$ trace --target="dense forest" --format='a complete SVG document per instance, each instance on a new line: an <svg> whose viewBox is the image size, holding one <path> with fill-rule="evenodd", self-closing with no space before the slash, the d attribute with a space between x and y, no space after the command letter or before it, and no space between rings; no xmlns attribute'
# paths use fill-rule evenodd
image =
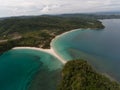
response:
<svg viewBox="0 0 120 90"><path fill-rule="evenodd" d="M12 48L12 47L19 46L28 46L44 48L48 48L50 47L50 43L51 41L55 36L67 31L74 29L83 28L87 28L100 29L104 28L104 27L101 22L96 19L89 18L77 18L75 17L69 18L57 16L47 16L43 15L45 16L36 16L20 17L16 17L6 18L2 20L0 20L0 51L1 53Z"/></svg>
<svg viewBox="0 0 120 90"><path fill-rule="evenodd" d="M110 79L109 79L103 75L100 74L95 72L95 70L93 70L93 69L86 61L82 60L72 60L74 61L70 61L65 65L63 70L62 71L62 80L60 85L59 86L58 90L120 90L120 85L114 81L110 81Z"/></svg>
<svg viewBox="0 0 120 90"><path fill-rule="evenodd" d="M68 30L82 28L103 28L103 25L100 23L102 22L100 22L95 19L88 18L90 19L83 17L85 18L67 18L63 17L51 16L38 16L34 17L15 17L2 20L1 19L0 26L0 31L1 35L6 35L16 32L20 33L24 33L32 31L36 31L45 29L50 30L54 30L52 29L59 30Z"/></svg>

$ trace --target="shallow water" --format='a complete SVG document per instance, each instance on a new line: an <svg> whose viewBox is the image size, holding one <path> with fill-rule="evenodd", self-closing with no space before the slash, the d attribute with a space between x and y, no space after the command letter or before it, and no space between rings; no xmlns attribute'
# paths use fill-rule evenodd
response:
<svg viewBox="0 0 120 90"><path fill-rule="evenodd" d="M38 89L43 90L43 88L45 88L44 90L56 90L57 85L60 77L60 72L62 67L62 63L54 57L46 53L34 50L22 49L20 50L11 50L5 53L1 56L0 57L0 90L27 90L29 88L30 90L37 90ZM39 75L39 78L36 76ZM34 86L36 86L36 89L35 88ZM36 80L35 80L36 78L38 79ZM39 74L38 72L39 70ZM45 84L46 82L46 86ZM58 76L55 76L56 75Z"/></svg>
<svg viewBox="0 0 120 90"><path fill-rule="evenodd" d="M111 19L109 20L102 20L102 21L106 28L102 30L79 30L72 32L71 32L60 37L55 39L52 44L54 47L56 51L59 55L67 60L78 59L80 58L83 59L87 60L96 70L100 72L109 74L112 77L120 82L120 19Z"/></svg>

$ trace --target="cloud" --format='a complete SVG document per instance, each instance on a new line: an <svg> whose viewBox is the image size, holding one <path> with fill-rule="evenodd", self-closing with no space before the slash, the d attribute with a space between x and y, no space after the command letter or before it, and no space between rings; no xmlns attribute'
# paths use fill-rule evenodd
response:
<svg viewBox="0 0 120 90"><path fill-rule="evenodd" d="M11 1L7 0L0 0L0 14L1 18L3 16L9 16L26 15L34 15L49 14L53 14L70 13L76 13L87 12L91 12L108 11L112 11L112 10L116 11L120 10L120 1L118 0L9 0Z"/></svg>

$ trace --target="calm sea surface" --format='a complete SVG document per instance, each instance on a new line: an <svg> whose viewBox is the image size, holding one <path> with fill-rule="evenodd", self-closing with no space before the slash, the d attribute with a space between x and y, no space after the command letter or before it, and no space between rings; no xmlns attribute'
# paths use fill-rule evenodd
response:
<svg viewBox="0 0 120 90"><path fill-rule="evenodd" d="M52 46L54 46L54 47L56 51L59 55L67 60L78 59L80 58L83 59L87 60L96 70L100 72L109 74L112 77L120 82L120 19L111 19L109 20L102 20L102 21L106 28L102 30L79 30L72 32L69 33L62 36L58 38L53 41Z"/></svg>
<svg viewBox="0 0 120 90"><path fill-rule="evenodd" d="M11 50L5 53L1 56L0 57L0 90L29 90L27 89L34 90L56 90L58 82L58 81L60 78L60 72L62 67L62 63L58 60L52 56L46 53L34 50L22 49L20 50ZM38 72L39 70L39 74Z"/></svg>

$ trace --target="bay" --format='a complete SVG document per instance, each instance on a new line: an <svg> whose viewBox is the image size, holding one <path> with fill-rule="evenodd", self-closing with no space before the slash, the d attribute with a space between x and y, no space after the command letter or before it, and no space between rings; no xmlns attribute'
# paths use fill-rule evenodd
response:
<svg viewBox="0 0 120 90"><path fill-rule="evenodd" d="M45 90L56 90L57 86L59 82L58 82L60 78L60 72L62 67L62 63L54 57L46 53L40 51L27 49L21 49L19 50L11 50L7 52L0 56L0 90L29 90L27 89L34 90L38 90L36 89ZM39 75L39 79L38 77Z"/></svg>
<svg viewBox="0 0 120 90"><path fill-rule="evenodd" d="M57 38L53 41L52 45L56 51L60 56L68 61L70 60L77 59L82 59L86 60L93 66L96 71L106 74L107 74L113 78L114 79L120 82L120 19L107 19L105 20L101 20L104 25L105 25L105 29L99 30L94 30L86 29L88 30L80 29L76 30L72 32L65 34Z"/></svg>

